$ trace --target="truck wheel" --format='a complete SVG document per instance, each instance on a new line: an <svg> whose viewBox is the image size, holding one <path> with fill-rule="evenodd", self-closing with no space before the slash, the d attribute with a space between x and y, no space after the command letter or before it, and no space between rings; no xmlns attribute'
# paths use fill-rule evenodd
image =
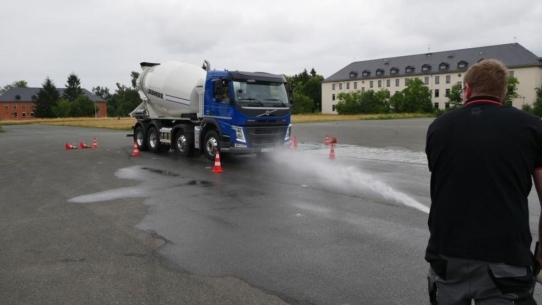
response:
<svg viewBox="0 0 542 305"><path fill-rule="evenodd" d="M193 146L189 144L189 140L188 137L183 129L181 129L176 133L174 141L174 148L180 156L187 157L192 155L194 150Z"/></svg>
<svg viewBox="0 0 542 305"><path fill-rule="evenodd" d="M203 153L208 160L213 161L214 161L217 149L218 150L220 150L219 143L219 138L217 133L214 130L208 131L205 136L203 152Z"/></svg>
<svg viewBox="0 0 542 305"><path fill-rule="evenodd" d="M139 151L145 151L148 149L145 138L144 130L142 126L137 126L134 132L134 140L136 143L138 147Z"/></svg>

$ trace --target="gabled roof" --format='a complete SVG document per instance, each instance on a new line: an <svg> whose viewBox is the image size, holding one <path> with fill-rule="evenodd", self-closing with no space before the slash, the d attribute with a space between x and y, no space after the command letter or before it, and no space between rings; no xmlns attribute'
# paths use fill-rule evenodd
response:
<svg viewBox="0 0 542 305"><path fill-rule="evenodd" d="M394 77L408 75L427 74L427 71L422 71L421 67L425 64L437 67L444 62L449 64L449 68L440 73L447 73L461 71L465 71L465 69L458 69L458 63L462 61L467 62L469 66L476 63L482 59L497 59L501 61L509 68L515 68L537 66L542 67L541 57L537 56L519 44L516 43L507 44L472 48L413 55L354 62L348 65L324 80L326 82L349 80L349 75L351 71L375 71L379 69L385 69L384 77L390 76L389 66L398 68L399 72L393 75ZM404 73L406 66L411 66L416 68L414 73ZM382 76L377 77L371 76L371 78L381 78ZM433 70L433 73L439 73L439 71Z"/></svg>
<svg viewBox="0 0 542 305"><path fill-rule="evenodd" d="M34 88L12 88L3 93L0 97L0 102L32 102L32 96L37 94L41 88L32 87ZM95 95L89 91L83 88L82 90L85 95L95 102L105 102L105 100L100 97ZM56 88L61 97L63 95L65 88ZM16 99L16 95L20 97L19 99Z"/></svg>

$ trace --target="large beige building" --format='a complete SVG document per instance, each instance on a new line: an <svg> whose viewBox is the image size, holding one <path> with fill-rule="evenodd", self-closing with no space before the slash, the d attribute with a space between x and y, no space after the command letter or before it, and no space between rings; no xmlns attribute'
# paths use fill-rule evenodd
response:
<svg viewBox="0 0 542 305"><path fill-rule="evenodd" d="M444 109L449 106L446 94L454 84L462 84L463 75L469 66L483 59L495 58L501 61L508 67L510 74L519 80L518 92L520 96L513 101L513 106L520 108L525 104L533 104L536 96L535 88L542 86L542 59L517 43L447 51L353 62L329 77L322 82L322 113L329 114L337 114L335 107L338 102L338 94L342 92L363 91L372 90L377 91L385 89L389 90L391 95L404 89L409 79L419 78L431 89L434 108Z"/></svg>

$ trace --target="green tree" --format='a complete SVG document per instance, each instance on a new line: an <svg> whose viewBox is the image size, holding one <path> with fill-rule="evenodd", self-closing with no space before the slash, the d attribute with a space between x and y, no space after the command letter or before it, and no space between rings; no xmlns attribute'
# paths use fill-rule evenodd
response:
<svg viewBox="0 0 542 305"><path fill-rule="evenodd" d="M460 85L456 84L457 85L453 85L449 93L445 94L448 99L449 104L450 102L450 109L454 109L458 107L460 107L463 102L462 92L462 88Z"/></svg>
<svg viewBox="0 0 542 305"><path fill-rule="evenodd" d="M303 93L296 92L293 96L294 101L291 108L292 114L302 114L311 113L312 111L313 103L312 99L307 96L302 94Z"/></svg>
<svg viewBox="0 0 542 305"><path fill-rule="evenodd" d="M423 81L418 78L416 78L409 81L406 88L402 90L403 98L402 107L399 112L408 113L429 113L433 111L432 107L431 98L431 92L429 88L424 85Z"/></svg>
<svg viewBox="0 0 542 305"><path fill-rule="evenodd" d="M115 92L108 101L108 116L127 116L131 112L142 102L140 98L137 90L117 83L117 88Z"/></svg>
<svg viewBox="0 0 542 305"><path fill-rule="evenodd" d="M542 117L542 86L538 88L535 88L536 95L536 99L533 105L532 113L533 113L539 117Z"/></svg>
<svg viewBox="0 0 542 305"><path fill-rule="evenodd" d="M137 79L139 78L140 74L139 72L133 71L131 73L131 81L132 87L133 89L137 89Z"/></svg>
<svg viewBox="0 0 542 305"><path fill-rule="evenodd" d="M52 110L55 117L63 118L68 117L70 117L72 103L62 96L58 101L56 105L52 107Z"/></svg>
<svg viewBox="0 0 542 305"><path fill-rule="evenodd" d="M80 94L71 104L70 115L72 117L92 117L96 114L95 104L89 97L84 94Z"/></svg>
<svg viewBox="0 0 542 305"><path fill-rule="evenodd" d="M42 89L39 90L37 94L32 97L32 100L34 104L34 116L37 118L51 118L55 116L53 112L53 108L57 103L60 97L59 93L53 82L47 77L42 85Z"/></svg>
<svg viewBox="0 0 542 305"><path fill-rule="evenodd" d="M28 88L28 84L27 82L23 80L19 80L12 83L4 86L5 87L0 88L0 95L12 88Z"/></svg>
<svg viewBox="0 0 542 305"><path fill-rule="evenodd" d="M342 92L338 94L338 98L339 102L336 105L336 111L340 114L358 114L362 113L361 104L362 97L362 93L358 90L353 92Z"/></svg>
<svg viewBox="0 0 542 305"><path fill-rule="evenodd" d="M519 97L519 95L517 92L517 86L519 83L518 79L512 76L511 75L508 79L507 93L503 102L504 107L505 106L512 106L512 100Z"/></svg>
<svg viewBox="0 0 542 305"><path fill-rule="evenodd" d="M404 93L401 91L396 93L392 96L391 97L389 101L390 105L390 111L395 113L399 113L402 112L404 102L405 96L404 98Z"/></svg>
<svg viewBox="0 0 542 305"><path fill-rule="evenodd" d="M74 101L77 97L83 93L80 84L80 79L73 73L68 76L68 77L66 85L66 89L64 90L63 97L70 101Z"/></svg>
<svg viewBox="0 0 542 305"><path fill-rule="evenodd" d="M111 97L111 95L109 91L109 89L110 88L97 86L97 87L92 88L92 93L97 96L101 97L103 100L108 101Z"/></svg>

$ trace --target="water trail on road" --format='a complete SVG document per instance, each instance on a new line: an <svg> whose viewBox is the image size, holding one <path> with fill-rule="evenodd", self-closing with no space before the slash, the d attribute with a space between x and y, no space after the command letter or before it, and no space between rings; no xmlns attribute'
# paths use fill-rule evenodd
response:
<svg viewBox="0 0 542 305"><path fill-rule="evenodd" d="M336 161L332 161L324 159L320 156L316 156L305 153L285 153L277 153L274 157L276 161L299 173L316 177L324 183L328 185L345 189L368 189L378 194L387 200L413 208L425 213L429 213L429 208L415 200L406 194L396 190L373 175L365 173L354 167L350 167L342 165Z"/></svg>

